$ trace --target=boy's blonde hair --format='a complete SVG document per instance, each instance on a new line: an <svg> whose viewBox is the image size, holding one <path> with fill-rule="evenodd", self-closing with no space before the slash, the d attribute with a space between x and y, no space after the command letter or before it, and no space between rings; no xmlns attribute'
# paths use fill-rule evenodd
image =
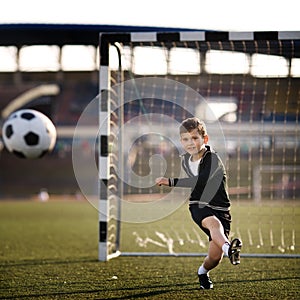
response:
<svg viewBox="0 0 300 300"><path fill-rule="evenodd" d="M197 129L199 134L203 137L207 136L207 132L205 123L197 118L195 117L191 117L193 118L188 118L183 121L180 126L179 130L180 134L193 131L195 129Z"/></svg>

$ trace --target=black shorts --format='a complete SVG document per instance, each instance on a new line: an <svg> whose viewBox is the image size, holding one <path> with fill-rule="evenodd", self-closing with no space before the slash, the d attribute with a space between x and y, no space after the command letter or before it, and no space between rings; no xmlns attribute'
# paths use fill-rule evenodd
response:
<svg viewBox="0 0 300 300"><path fill-rule="evenodd" d="M214 216L218 218L223 226L224 230L224 233L228 239L229 235L231 226L231 215L229 211L225 211L215 210L211 208L206 206L204 207L200 207L196 204L193 204L189 206L189 209L193 220L208 236L210 242L212 239L210 233L210 231L202 226L202 220L210 216Z"/></svg>

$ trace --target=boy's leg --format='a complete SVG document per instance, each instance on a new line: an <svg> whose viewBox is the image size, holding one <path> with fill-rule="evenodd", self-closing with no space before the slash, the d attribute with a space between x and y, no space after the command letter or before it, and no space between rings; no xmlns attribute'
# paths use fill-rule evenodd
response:
<svg viewBox="0 0 300 300"><path fill-rule="evenodd" d="M216 243L212 240L209 244L208 254L204 260L203 264L202 264L198 270L198 275L201 289L211 289L213 288L213 284L209 276L209 271L216 267L222 259L223 255L223 252Z"/></svg>
<svg viewBox="0 0 300 300"><path fill-rule="evenodd" d="M233 265L236 265L240 263L240 251L242 246L242 242L238 239L236 238L230 243L224 232L224 229L222 224L218 218L214 216L210 216L205 218L202 220L202 226L210 231L210 235L212 240L227 257L228 255L230 260Z"/></svg>
<svg viewBox="0 0 300 300"><path fill-rule="evenodd" d="M203 263L203 267L208 271L209 271L216 267L220 262L222 260L223 254L222 248L220 248L213 240L209 242L208 254L205 258Z"/></svg>

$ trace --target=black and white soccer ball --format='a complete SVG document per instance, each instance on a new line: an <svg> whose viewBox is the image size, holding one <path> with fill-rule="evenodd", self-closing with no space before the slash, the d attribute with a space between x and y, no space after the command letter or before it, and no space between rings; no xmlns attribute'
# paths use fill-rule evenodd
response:
<svg viewBox="0 0 300 300"><path fill-rule="evenodd" d="M9 151L22 158L39 158L43 156L48 152L52 151L55 145L57 135L55 126L47 116L38 111L30 109L23 109L13 112L4 123L2 129L2 134L5 146Z"/></svg>

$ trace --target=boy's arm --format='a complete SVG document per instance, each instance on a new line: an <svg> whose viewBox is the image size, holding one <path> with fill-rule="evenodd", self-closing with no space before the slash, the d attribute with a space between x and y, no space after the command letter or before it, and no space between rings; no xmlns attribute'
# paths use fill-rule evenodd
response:
<svg viewBox="0 0 300 300"><path fill-rule="evenodd" d="M161 177L156 179L155 181L157 185L162 186L162 185L171 187L175 186L180 187L194 187L198 179L198 176L193 176L195 177L187 178L169 178Z"/></svg>
<svg viewBox="0 0 300 300"><path fill-rule="evenodd" d="M177 187L184 187L191 188L195 186L198 180L198 176L192 176L194 177L180 178L168 178L168 186L172 187L176 186Z"/></svg>
<svg viewBox="0 0 300 300"><path fill-rule="evenodd" d="M194 188L197 184L199 188L204 188L208 181L216 177L222 177L223 174L222 167L218 158L216 155L210 155L210 156L206 158L203 162L204 166L201 172L196 176L189 177L185 178L168 178L168 186L172 187L174 186L179 187L183 187Z"/></svg>

